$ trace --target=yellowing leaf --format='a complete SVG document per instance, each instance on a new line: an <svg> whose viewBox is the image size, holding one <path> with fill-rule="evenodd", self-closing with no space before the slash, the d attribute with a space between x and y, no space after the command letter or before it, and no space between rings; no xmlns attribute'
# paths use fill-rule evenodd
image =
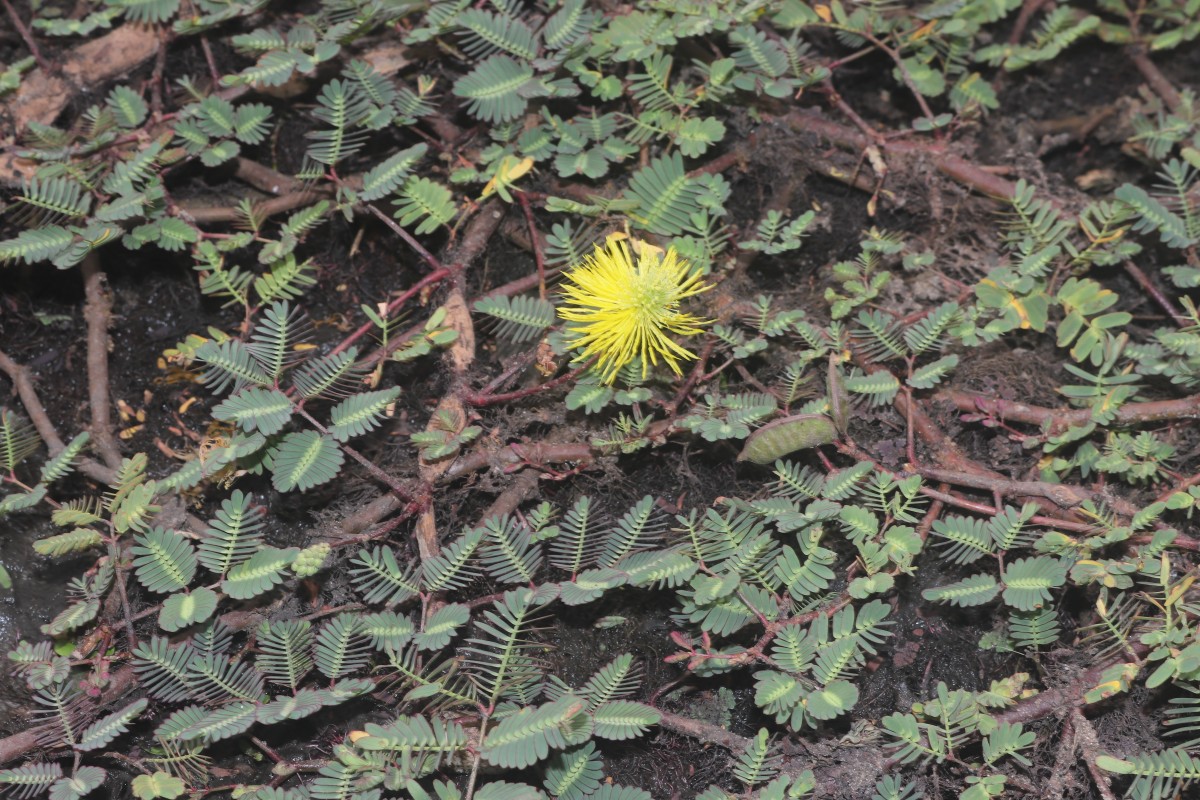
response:
<svg viewBox="0 0 1200 800"><path fill-rule="evenodd" d="M495 174L483 189L480 200L484 199L496 192L506 200L511 201L511 197L507 193L506 187L510 185L530 171L535 163L533 157L527 157L519 160L509 154L502 158Z"/></svg>

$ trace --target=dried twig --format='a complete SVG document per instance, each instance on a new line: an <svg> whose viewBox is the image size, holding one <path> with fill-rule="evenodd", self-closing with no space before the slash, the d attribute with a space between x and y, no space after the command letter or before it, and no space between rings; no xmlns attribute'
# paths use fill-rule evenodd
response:
<svg viewBox="0 0 1200 800"><path fill-rule="evenodd" d="M439 270L443 268L441 262L435 257L417 240L404 228L398 224L390 217L382 212L373 204L368 204L366 208L410 246L432 270Z"/></svg>
<svg viewBox="0 0 1200 800"><path fill-rule="evenodd" d="M1134 280L1168 316L1178 327L1188 327L1192 323L1185 314L1176 308L1173 302L1161 292L1144 271L1130 260L1126 260L1124 264L1125 270Z"/></svg>
<svg viewBox="0 0 1200 800"><path fill-rule="evenodd" d="M1040 426L1049 423L1049 433L1054 434L1073 426L1086 424L1091 418L1091 409L1068 409L1044 407L956 390L946 390L936 394L936 399L948 401L964 413L978 413L1004 420ZM1119 408L1112 424L1122 426L1158 422L1200 419L1200 395L1191 395L1178 399L1125 403Z"/></svg>
<svg viewBox="0 0 1200 800"><path fill-rule="evenodd" d="M93 252L87 255L81 265L86 297L84 316L87 326L87 357L89 400L91 409L91 432L97 450L106 465L115 470L119 468L123 459L112 425L108 355L109 351L108 329L111 313L111 299L106 291L104 273L100 270L98 256Z"/></svg>
<svg viewBox="0 0 1200 800"><path fill-rule="evenodd" d="M661 717L659 724L663 728L706 742L719 745L735 753L741 753L748 748L752 741L713 724L664 711L660 711Z"/></svg>
<svg viewBox="0 0 1200 800"><path fill-rule="evenodd" d="M56 455L64 449L65 445L48 415L37 393L28 369L14 361L0 349L0 370L4 371L12 381L26 412L52 456ZM81 459L77 466L80 472L101 483L108 484L115 480L116 471L91 459Z"/></svg>
<svg viewBox="0 0 1200 800"><path fill-rule="evenodd" d="M1180 94L1149 57L1145 50L1140 47L1125 48L1131 60L1153 91L1160 97L1170 110L1177 110L1181 101Z"/></svg>
<svg viewBox="0 0 1200 800"><path fill-rule="evenodd" d="M47 73L54 73L54 68L45 58L41 52L29 28L18 15L10 0L1 0L7 14L41 70Z"/></svg>
<svg viewBox="0 0 1200 800"><path fill-rule="evenodd" d="M1111 788L1111 779L1097 765L1097 757L1103 754L1103 750L1093 726L1080 709L1076 708L1072 712L1070 718L1072 722L1077 746L1089 773L1092 777L1098 791L1103 800L1117 800Z"/></svg>

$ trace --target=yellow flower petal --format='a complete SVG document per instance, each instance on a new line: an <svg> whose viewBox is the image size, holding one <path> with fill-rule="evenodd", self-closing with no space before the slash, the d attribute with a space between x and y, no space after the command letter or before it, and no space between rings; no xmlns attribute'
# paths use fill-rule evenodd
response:
<svg viewBox="0 0 1200 800"><path fill-rule="evenodd" d="M606 383L612 383L618 372L636 358L641 358L643 378L661 360L680 375L679 361L694 358L694 354L673 340L669 335L690 336L701 333L708 321L678 310L683 299L712 289L696 271L672 249L662 257L648 248L641 249L635 263L629 244L612 237L605 246L597 245L593 254L580 265L568 270L562 291L565 302L558 313L566 321L569 344L580 352L582 358L597 357L597 368Z"/></svg>

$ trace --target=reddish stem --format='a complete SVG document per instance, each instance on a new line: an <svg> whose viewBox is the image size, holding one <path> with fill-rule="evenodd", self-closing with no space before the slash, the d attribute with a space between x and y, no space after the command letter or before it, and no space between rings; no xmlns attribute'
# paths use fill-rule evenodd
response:
<svg viewBox="0 0 1200 800"><path fill-rule="evenodd" d="M366 208L416 251L421 258L427 263L432 270L439 270L443 268L438 259L400 225L391 218L382 212L373 204L368 204Z"/></svg>
<svg viewBox="0 0 1200 800"><path fill-rule="evenodd" d="M462 396L463 402L471 406L484 407L526 398L571 382L581 374L593 363L594 359L586 364L554 379L538 385L510 392L497 394L477 393L467 393Z"/></svg>
<svg viewBox="0 0 1200 800"><path fill-rule="evenodd" d="M517 190L516 195L524 213L529 229L530 237L537 270L539 294L539 298L546 301L545 262L530 202L525 193Z"/></svg>

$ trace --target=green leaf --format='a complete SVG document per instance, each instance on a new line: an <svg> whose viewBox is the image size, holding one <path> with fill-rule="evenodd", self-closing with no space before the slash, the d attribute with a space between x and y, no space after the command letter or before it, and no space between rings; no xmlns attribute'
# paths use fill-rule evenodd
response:
<svg viewBox="0 0 1200 800"><path fill-rule="evenodd" d="M653 800L653 796L645 790L638 788L606 783L601 786L597 791L588 796L588 800Z"/></svg>
<svg viewBox="0 0 1200 800"><path fill-rule="evenodd" d="M480 574L478 567L473 564L473 557L482 540L482 531L474 528L444 547L439 555L424 560L421 565L422 583L428 593L461 588Z"/></svg>
<svg viewBox="0 0 1200 800"><path fill-rule="evenodd" d="M194 693L196 698L208 701L224 701L235 699L258 702L263 692L263 676L248 663L232 660L223 652L210 652L204 655L198 654L194 655L188 665L189 677L195 688ZM210 624L210 629L216 626Z"/></svg>
<svg viewBox="0 0 1200 800"><path fill-rule="evenodd" d="M149 703L147 699L143 698L134 702L122 709L98 720L88 727L79 735L79 739L75 746L77 750L86 751L98 749L106 746L115 738L126 731L131 720L145 710Z"/></svg>
<svg viewBox="0 0 1200 800"><path fill-rule="evenodd" d="M567 396L565 402L568 410L576 410L583 408L586 414L598 413L611 401L615 394L614 389L600 381L598 377L588 372L577 381Z"/></svg>
<svg viewBox="0 0 1200 800"><path fill-rule="evenodd" d="M725 126L719 119L712 117L697 118L693 117L685 120L678 130L675 135L675 142L683 156L691 158L702 156L713 146L723 140L726 132Z"/></svg>
<svg viewBox="0 0 1200 800"><path fill-rule="evenodd" d="M313 117L331 126L327 129L308 132L307 137L315 142L307 149L307 156L318 163L331 166L356 152L365 142L366 132L354 129L363 123L372 112L372 105L370 99L357 83L334 78L324 85L317 99L317 106L310 112Z"/></svg>
<svg viewBox="0 0 1200 800"><path fill-rule="evenodd" d="M233 395L215 407L211 413L215 419L235 422L240 428L248 433L252 433L256 430L268 436L281 430L290 419L292 412L291 400L282 392L276 389L255 388L246 389Z"/></svg>
<svg viewBox="0 0 1200 800"><path fill-rule="evenodd" d="M1053 609L1042 611L1014 611L1009 618L1009 634L1018 647L1038 647L1056 644L1061 634L1061 630L1058 624L1058 615Z"/></svg>
<svg viewBox="0 0 1200 800"><path fill-rule="evenodd" d="M126 19L133 22L144 23L160 23L165 22L172 18L178 10L181 0L113 0L112 5L124 8Z"/></svg>
<svg viewBox="0 0 1200 800"><path fill-rule="evenodd" d="M1161 797L1181 796L1174 791L1179 781L1192 781L1200 779L1200 760L1182 749L1172 749L1153 753L1147 753L1136 755L1124 760L1103 754L1096 757L1096 764L1100 769L1118 774L1158 779L1156 783L1162 788L1162 792L1146 796Z"/></svg>
<svg viewBox="0 0 1200 800"><path fill-rule="evenodd" d="M362 632L361 617L353 614L341 614L325 623L315 639L314 658L318 670L324 675L332 680L344 677L366 666L373 648L369 640Z"/></svg>
<svg viewBox="0 0 1200 800"><path fill-rule="evenodd" d="M0 265L17 260L32 265L59 256L71 246L75 239L73 231L65 227L53 225L48 227L43 227L22 231L14 239L0 240Z"/></svg>
<svg viewBox="0 0 1200 800"><path fill-rule="evenodd" d="M992 576L981 573L948 585L924 590L921 594L925 599L935 601L947 601L960 606L972 606L984 604L995 598L1000 593L1000 587Z"/></svg>
<svg viewBox="0 0 1200 800"><path fill-rule="evenodd" d="M1067 567L1061 561L1047 556L1019 559L1008 564L1005 569L1003 598L1006 603L1022 611L1033 611L1043 608L1044 604L1052 599L1049 589L1063 585L1066 581Z"/></svg>
<svg viewBox="0 0 1200 800"><path fill-rule="evenodd" d="M394 191L408 175L414 165L424 156L428 149L428 144L420 143L409 148L399 151L370 169L363 176L363 187L359 193L361 200L370 201L381 199Z"/></svg>
<svg viewBox="0 0 1200 800"><path fill-rule="evenodd" d="M167 598L164 602L158 618L158 625L165 631L174 632L193 624L207 620L216 609L218 601L217 594L207 587L199 587L189 593L175 594Z"/></svg>
<svg viewBox="0 0 1200 800"><path fill-rule="evenodd" d="M485 760L497 766L511 768L525 768L545 758L552 749L563 749L569 745L568 737L574 738L577 734L580 718L586 721L586 701L571 695L566 695L556 701L537 707L523 707L517 712L504 718L489 732L482 745L482 755Z"/></svg>
<svg viewBox="0 0 1200 800"><path fill-rule="evenodd" d="M534 77L533 69L527 64L521 63L506 55L496 54L480 63L469 73L454 84L453 94L468 100L467 111L474 117L488 123L504 122L518 118L524 111L527 101L521 95L519 90Z"/></svg>
<svg viewBox="0 0 1200 800"><path fill-rule="evenodd" d="M243 143L254 145L265 141L270 133L270 127L266 124L272 113L271 107L262 103L246 103L237 107L234 119L234 136Z"/></svg>
<svg viewBox="0 0 1200 800"><path fill-rule="evenodd" d="M0 467L4 472L11 473L30 455L37 450L41 440L29 420L8 408L0 407Z"/></svg>
<svg viewBox="0 0 1200 800"><path fill-rule="evenodd" d="M458 628L470 622L470 611L467 606L459 604L447 604L432 614L426 622L422 630L414 636L414 641L418 649L434 651L445 648L456 634Z"/></svg>
<svg viewBox="0 0 1200 800"><path fill-rule="evenodd" d="M208 743L212 743L244 733L256 722L257 704L253 702L241 701L229 704L207 712L199 719L178 733L176 737L184 741L199 740Z"/></svg>
<svg viewBox="0 0 1200 800"><path fill-rule="evenodd" d="M343 442L377 428L381 423L388 408L400 395L400 387L394 387L390 389L360 393L352 396L334 406L331 412L332 425L330 431L334 439Z"/></svg>
<svg viewBox="0 0 1200 800"><path fill-rule="evenodd" d="M489 575L504 584L534 584L536 575L542 561L542 548L533 538L529 527L506 515L502 517L490 517L483 524L483 540L479 555L480 561Z"/></svg>
<svg viewBox="0 0 1200 800"><path fill-rule="evenodd" d="M48 537L33 542L34 551L42 555L58 557L82 551L102 543L103 539L100 533L90 528L77 528L69 532Z"/></svg>
<svg viewBox="0 0 1200 800"><path fill-rule="evenodd" d="M603 762L596 748L595 742L589 741L584 745L559 752L552 755L546 764L544 786L551 796L563 800L578 800L600 788L600 781L603 776Z"/></svg>
<svg viewBox="0 0 1200 800"><path fill-rule="evenodd" d="M761 727L754 739L750 740L738 759L733 769L733 774L743 785L752 786L770 781L778 773L782 758L778 755L770 756L769 730Z"/></svg>
<svg viewBox="0 0 1200 800"><path fill-rule="evenodd" d="M281 86L290 79L297 65L297 54L288 50L272 50L262 55L254 66L244 69L240 74L223 76L222 81L227 86L259 84L265 86Z"/></svg>
<svg viewBox="0 0 1200 800"><path fill-rule="evenodd" d="M270 590L284 580L283 572L292 562L300 550L296 548L280 549L268 547L257 552L247 560L232 568L221 584L222 590L233 599L246 600Z"/></svg>
<svg viewBox="0 0 1200 800"><path fill-rule="evenodd" d="M131 552L134 557L133 563L139 582L149 591L159 593L176 592L187 588L195 574L197 563L196 554L189 540L177 532L155 527L144 533L136 534Z"/></svg>
<svg viewBox="0 0 1200 800"><path fill-rule="evenodd" d="M291 381L296 390L306 399L338 396L346 394L358 385L357 379L361 372L355 365L359 350L353 346L336 354L332 353L304 363L291 374Z"/></svg>
<svg viewBox="0 0 1200 800"><path fill-rule="evenodd" d="M413 568L407 571L401 569L391 547L384 545L378 545L371 551L361 550L351 562L351 580L364 603L372 605L381 604L388 606L395 605L417 595L420 590Z"/></svg>
<svg viewBox="0 0 1200 800"><path fill-rule="evenodd" d="M316 284L316 267L309 258L299 263L292 252L288 252L279 257L272 258L268 272L254 279L254 289L263 304L274 301L292 299L300 296L307 289ZM271 255L268 244L259 255ZM322 204L318 204L312 209L319 209ZM295 238L289 240L294 246Z"/></svg>
<svg viewBox="0 0 1200 800"><path fill-rule="evenodd" d="M947 541L937 543L944 548L944 559L955 564L969 564L993 552L994 543L985 522L975 518L952 515L948 515L933 522L932 532L938 537Z"/></svg>
<svg viewBox="0 0 1200 800"><path fill-rule="evenodd" d="M394 201L397 208L393 215L404 225L410 225L418 220L422 220L414 231L419 235L435 232L440 225L448 225L457 212L451 191L440 184L425 177L410 176L406 181L399 197Z"/></svg>
<svg viewBox="0 0 1200 800"><path fill-rule="evenodd" d="M373 645L377 651L400 651L412 638L416 632L415 626L411 620L393 611L385 611L362 616L362 632L371 639Z"/></svg>
<svg viewBox="0 0 1200 800"><path fill-rule="evenodd" d="M120 126L127 129L137 128L145 120L149 110L148 106L138 93L125 86L117 86L110 93L106 99L106 104L112 111Z"/></svg>
<svg viewBox="0 0 1200 800"><path fill-rule="evenodd" d="M302 431L288 434L272 452L272 482L277 491L284 492L295 490L303 491L333 479L339 473L345 457L332 436L320 434L314 431Z"/></svg>
<svg viewBox="0 0 1200 800"><path fill-rule="evenodd" d="M77 435L67 444L65 448L52 458L47 460L43 465L41 470L40 483L49 484L69 474L73 468L73 463L90 439L90 434L86 432Z"/></svg>
<svg viewBox="0 0 1200 800"><path fill-rule="evenodd" d="M114 526L120 534L131 530L140 531L146 529L149 518L155 513L159 511L160 507L151 503L157 493L157 485L152 481L134 486L111 502L111 518Z"/></svg>
<svg viewBox="0 0 1200 800"><path fill-rule="evenodd" d="M847 681L834 681L824 687L809 694L806 699L807 713L816 719L821 720L833 719L849 711L857 702L859 698L859 690L855 685Z"/></svg>
<svg viewBox="0 0 1200 800"><path fill-rule="evenodd" d="M76 800L92 792L104 782L107 774L104 769L93 766L82 766L77 769L72 777L59 779L50 787L49 800Z"/></svg>
<svg viewBox="0 0 1200 800"><path fill-rule="evenodd" d="M664 516L657 512L653 496L647 495L625 513L607 533L601 541L596 563L600 567L612 567L628 554L648 547L658 540L666 526L667 522Z"/></svg>
<svg viewBox="0 0 1200 800"><path fill-rule="evenodd" d="M252 356L245 344L235 339L230 339L220 343L209 341L198 347L195 354L197 359L206 363L208 368L202 377L205 384L215 393L219 393L232 385L235 392L251 385L266 387L272 383L271 377L263 372Z"/></svg>
<svg viewBox="0 0 1200 800"><path fill-rule="evenodd" d="M259 650L255 665L271 682L288 687L294 692L299 688L300 683L313 666L313 660L310 655L313 642L312 624L305 620L279 620L274 622L264 621L257 630L257 642Z"/></svg>
<svg viewBox="0 0 1200 800"><path fill-rule="evenodd" d="M263 313L252 333L250 342L245 346L252 357L272 379L277 381L285 370L300 357L297 353L297 345L303 342L307 328L307 320L301 309L293 306L287 300L271 304Z"/></svg>
<svg viewBox="0 0 1200 800"><path fill-rule="evenodd" d="M0 788L12 788L16 790L12 796L19 798L30 798L46 790L63 775L61 767L57 762L45 762L41 763L27 763L18 767L0 770Z"/></svg>
<svg viewBox="0 0 1200 800"><path fill-rule="evenodd" d="M1189 229L1184 219L1141 188L1130 184L1124 184L1113 193L1115 197L1133 207L1138 213L1133 229L1144 232L1157 231L1162 242L1171 247L1182 249L1194 244L1197 238Z"/></svg>
<svg viewBox="0 0 1200 800"><path fill-rule="evenodd" d="M538 52L534 30L519 19L505 14L498 14L478 8L468 8L458 15L454 21L468 32L463 44L464 52L476 59L501 49L526 62L533 60Z"/></svg>
<svg viewBox="0 0 1200 800"><path fill-rule="evenodd" d="M657 725L661 718L660 712L648 705L626 700L615 700L598 705L592 713L594 724L594 735L603 738L615 740L624 740L639 737L646 733L652 725Z"/></svg>
<svg viewBox="0 0 1200 800"><path fill-rule="evenodd" d="M223 501L215 516L201 535L198 551L199 562L208 570L218 575L223 575L231 568L251 557L260 548L265 512L263 507L254 505L251 497L240 490L235 490L229 498Z"/></svg>
<svg viewBox="0 0 1200 800"><path fill-rule="evenodd" d="M677 152L657 159L631 176L626 195L629 199L638 201L638 210L631 214L640 228L664 236L679 236L692 227L692 215L700 211L698 197L701 187L699 183L686 175L681 155Z"/></svg>
<svg viewBox="0 0 1200 800"><path fill-rule="evenodd" d="M160 770L150 775L140 775L134 778L132 784L132 791L137 800L155 800L160 797L166 800L173 800L183 794L186 789L185 783L180 779Z"/></svg>
<svg viewBox="0 0 1200 800"><path fill-rule="evenodd" d="M919 788L914 784L904 784L901 779L895 776L886 776L875 783L874 792L869 800L919 800L918 796Z"/></svg>
<svg viewBox="0 0 1200 800"><path fill-rule="evenodd" d="M894 375L884 369L872 374L857 374L847 377L844 382L845 387L848 391L858 394L865 395L874 407L892 402L900 388L900 383Z"/></svg>
<svg viewBox="0 0 1200 800"><path fill-rule="evenodd" d="M948 355L940 358L933 362L918 368L907 378L906 383L914 389L929 389L939 384L958 364L958 355Z"/></svg>
<svg viewBox="0 0 1200 800"><path fill-rule="evenodd" d="M990 733L984 738L983 747L984 759L990 766L1005 756L1010 756L1027 768L1033 763L1019 751L1028 748L1035 742L1037 737L1033 731L1025 732L1021 723L1014 723L1003 722L998 725L995 731Z"/></svg>
<svg viewBox="0 0 1200 800"><path fill-rule="evenodd" d="M523 343L536 339L555 322L555 310L553 305L546 300L524 295L511 298L505 295L494 295L477 300L473 310L487 315L497 321L496 336L517 343Z"/></svg>
<svg viewBox="0 0 1200 800"><path fill-rule="evenodd" d="M173 647L165 637L153 636L149 642L142 641L133 653L133 666L141 686L153 697L168 703L177 703L192 697L194 693L193 677L189 672L189 666L195 653L194 647L186 643Z"/></svg>
<svg viewBox="0 0 1200 800"><path fill-rule="evenodd" d="M21 193L15 198L17 203L24 208L26 223L32 225L49 225L80 218L86 215L90 207L90 197L79 182L67 177L60 177L41 179L35 177L23 185Z"/></svg>
<svg viewBox="0 0 1200 800"><path fill-rule="evenodd" d="M430 768L435 769L442 758L465 749L467 745L467 735L462 725L456 722L448 722L436 717L429 719L418 716L401 716L385 726L368 722L363 729L369 735L356 741L357 747L368 752L386 751L401 753L406 759L415 756L429 756Z"/></svg>

